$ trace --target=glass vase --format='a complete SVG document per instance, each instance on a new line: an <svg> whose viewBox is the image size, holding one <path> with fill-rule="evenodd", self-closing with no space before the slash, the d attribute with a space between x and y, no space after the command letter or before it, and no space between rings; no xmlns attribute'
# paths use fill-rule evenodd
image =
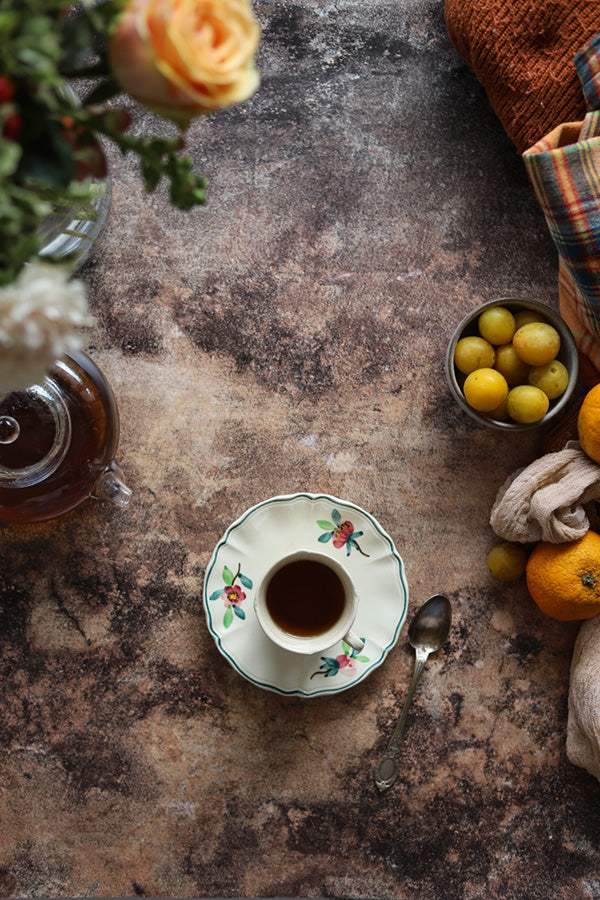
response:
<svg viewBox="0 0 600 900"><path fill-rule="evenodd" d="M51 256L58 259L68 258L71 269L75 271L86 262L95 249L107 226L111 207L112 195L112 184L110 172L102 179L92 178L91 183L92 195L88 203L81 207L68 206L63 209L57 209L39 226L38 233L41 240L40 256L45 257Z"/></svg>

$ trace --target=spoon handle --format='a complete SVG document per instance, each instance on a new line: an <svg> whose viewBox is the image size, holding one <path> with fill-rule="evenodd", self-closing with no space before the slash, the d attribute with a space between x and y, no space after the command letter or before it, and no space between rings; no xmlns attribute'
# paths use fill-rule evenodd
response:
<svg viewBox="0 0 600 900"><path fill-rule="evenodd" d="M399 755L412 697L423 671L430 652L417 648L413 675L409 686L407 696L401 714L395 727L388 745L375 770L375 782L379 790L383 792L393 785L399 773Z"/></svg>

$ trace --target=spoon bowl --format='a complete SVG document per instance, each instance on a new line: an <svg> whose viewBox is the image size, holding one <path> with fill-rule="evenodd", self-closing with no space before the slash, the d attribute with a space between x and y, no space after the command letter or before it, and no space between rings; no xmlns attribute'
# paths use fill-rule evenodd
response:
<svg viewBox="0 0 600 900"><path fill-rule="evenodd" d="M442 594L436 594L429 598L419 609L410 624L408 632L408 638L411 645L415 650L425 650L428 654L439 650L447 641L451 624L451 607L448 598Z"/></svg>
<svg viewBox="0 0 600 900"><path fill-rule="evenodd" d="M444 594L435 594L420 607L410 624L408 632L408 639L415 652L415 664L412 678L402 712L393 732L388 745L375 770L375 783L380 791L385 791L395 782L399 772L399 755L411 700L428 658L431 653L440 649L447 641L451 625L452 613L450 602Z"/></svg>

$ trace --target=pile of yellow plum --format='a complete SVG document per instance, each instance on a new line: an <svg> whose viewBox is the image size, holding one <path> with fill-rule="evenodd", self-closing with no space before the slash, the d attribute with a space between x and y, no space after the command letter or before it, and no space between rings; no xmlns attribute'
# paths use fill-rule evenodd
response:
<svg viewBox="0 0 600 900"><path fill-rule="evenodd" d="M460 338L455 348L454 361L456 367L464 376L463 392L468 405L478 412L499 421L511 421L526 424L538 422L546 415L551 400L558 398L566 389L569 381L569 371L556 357L560 349L560 337L558 331L538 312L528 309L513 311L499 305L486 308L477 319L478 334Z"/></svg>

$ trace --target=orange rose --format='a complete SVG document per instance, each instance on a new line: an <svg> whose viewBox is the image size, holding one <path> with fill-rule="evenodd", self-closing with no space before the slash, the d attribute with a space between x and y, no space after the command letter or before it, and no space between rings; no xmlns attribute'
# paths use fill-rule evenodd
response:
<svg viewBox="0 0 600 900"><path fill-rule="evenodd" d="M195 116L244 101L254 93L260 80L253 60L260 38L260 29L247 0L128 0L107 45L113 71L123 90L140 103L162 116L174 120L184 127Z"/></svg>

